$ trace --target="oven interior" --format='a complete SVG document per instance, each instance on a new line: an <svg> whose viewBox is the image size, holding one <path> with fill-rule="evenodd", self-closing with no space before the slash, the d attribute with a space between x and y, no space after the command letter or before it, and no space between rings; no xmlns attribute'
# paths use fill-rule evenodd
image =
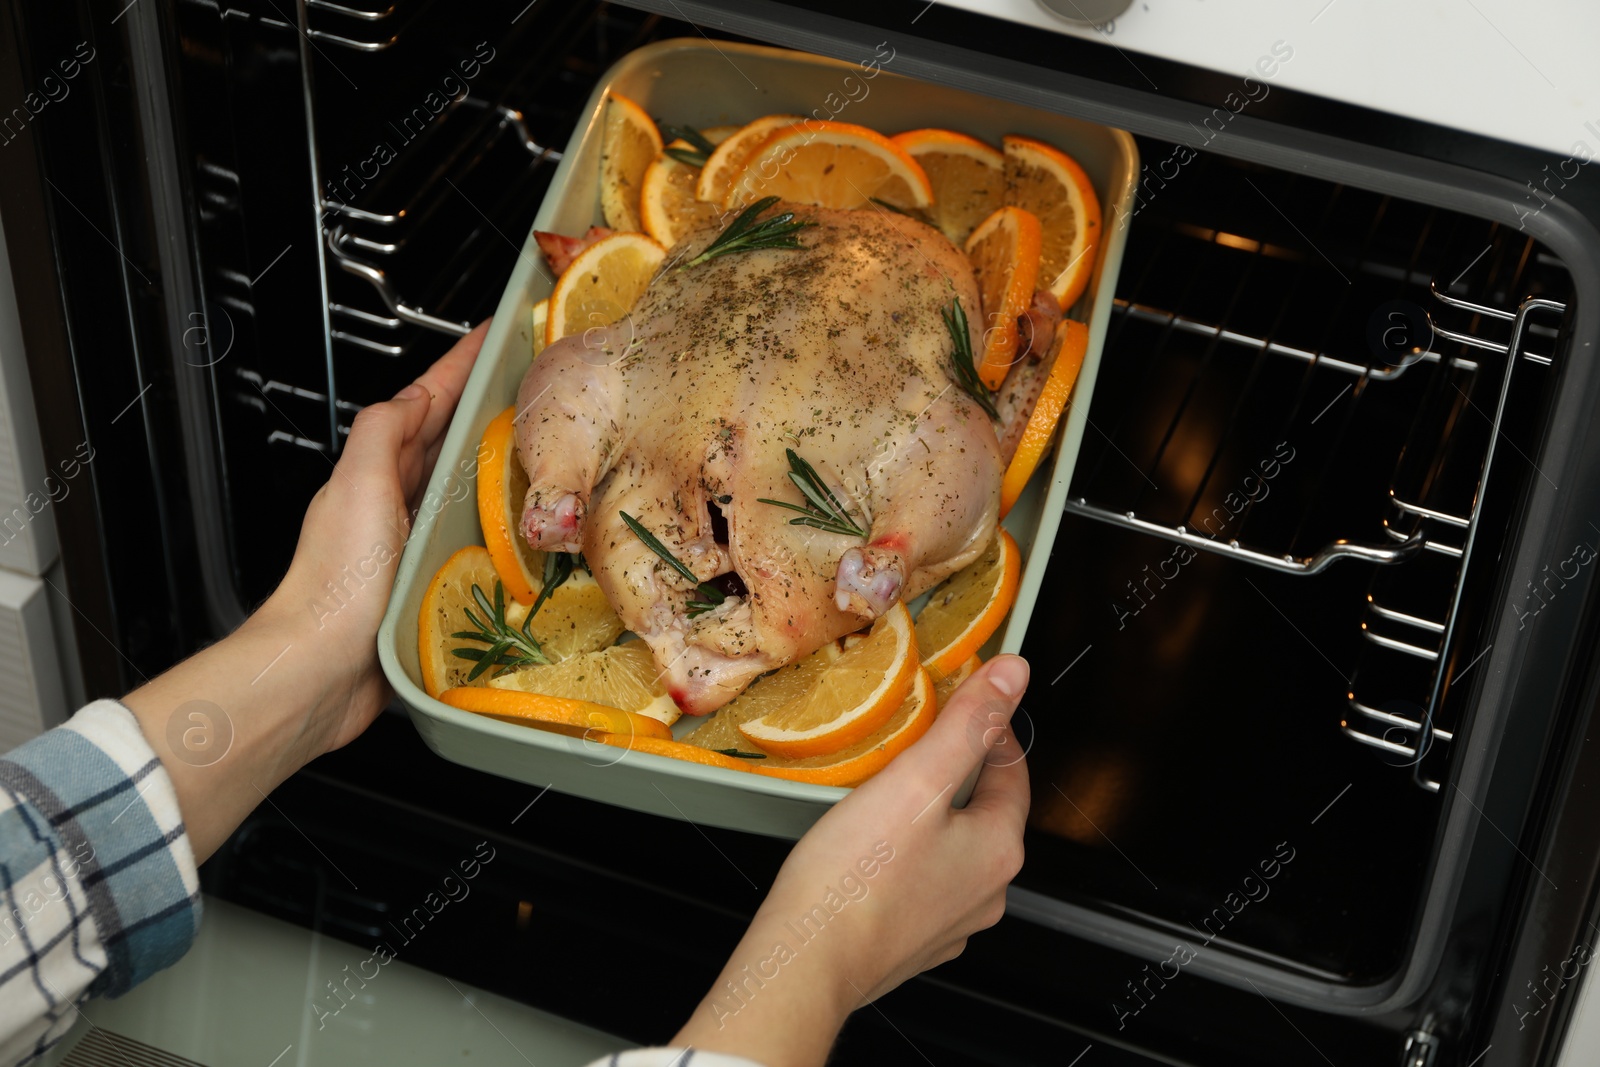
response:
<svg viewBox="0 0 1600 1067"><path fill-rule="evenodd" d="M1436 840L1495 581L1533 466L1573 285L1560 260L1521 232L1477 217L1140 137L1146 173L1131 228L1107 347L1068 508L1024 649L1036 667L1021 726L1035 793L1018 910L1092 942L1102 920L1205 943L1213 969L1265 967L1308 983L1377 987L1404 967L1417 937L1424 893L1441 861ZM699 32L688 25L605 4L488 4L469 20L445 4L306 1L298 28L274 5L176 9L191 56L185 90L208 318L227 322L232 356L214 369L227 506L202 549L225 559L240 609L265 596L288 560L301 512L361 406L388 397L495 305L583 100L608 63L646 41ZM371 938L394 901L347 889L325 855L306 851L302 824L332 856L367 857L404 844L353 832L328 807L384 802L457 828L494 824L471 805L415 792L418 779L463 786L519 807L526 789L417 759L405 721L390 715L371 737L291 782L208 869L208 889L356 940ZM648 844L622 858L581 832L518 845L531 873L571 864L696 916L725 940L782 858L778 843L717 832L753 879L721 868L665 890L660 873L703 844L692 830L657 831L646 816L604 812ZM553 890L471 935L560 952L559 928L583 916L545 910ZM514 968L488 968L469 979L614 1030L617 1020ZM536 810L592 820L584 802L548 796ZM403 783L383 765L397 744L408 753ZM624 1030L653 1039L665 1007ZM1508 322L1528 297L1549 301ZM1128 996L1108 977L1105 999Z"/></svg>

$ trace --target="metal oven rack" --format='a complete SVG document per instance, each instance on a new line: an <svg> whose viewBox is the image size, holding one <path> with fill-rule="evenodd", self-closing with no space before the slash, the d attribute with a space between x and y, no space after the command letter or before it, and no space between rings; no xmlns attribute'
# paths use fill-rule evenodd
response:
<svg viewBox="0 0 1600 1067"><path fill-rule="evenodd" d="M406 3L404 12L400 12L401 0L352 0L342 3L337 0L303 0L307 15L307 38L355 51L368 53L385 51L399 42L401 35L434 1Z"/></svg>
<svg viewBox="0 0 1600 1067"><path fill-rule="evenodd" d="M1429 324L1434 337L1504 358L1492 417L1488 415L1488 440L1465 498L1467 506L1448 509L1430 505L1433 492L1451 492L1450 464L1461 462L1448 445L1431 457L1422 478L1403 494L1398 484L1389 490L1390 517L1384 520L1384 531L1392 540L1421 540L1426 550L1448 560L1447 573L1454 573L1446 596L1439 585L1434 588L1435 613L1424 614L1407 604L1404 610L1377 599L1386 583L1377 576L1368 595L1362 635L1372 647L1371 655L1408 657L1424 666L1426 700L1421 706L1397 702L1375 707L1363 700L1353 688L1347 697L1350 713L1340 726L1346 735L1411 768L1413 781L1427 792L1438 792L1441 781L1430 768L1442 762L1433 751L1437 742L1451 742L1454 732L1439 720L1447 688L1474 666L1483 653L1468 656L1459 666L1447 656L1456 635L1467 571L1482 515L1481 505L1486 492L1515 371L1523 362L1549 366L1552 358L1523 348L1540 318L1558 324L1566 305L1549 299L1527 298L1512 312L1448 296L1433 283L1429 292L1445 311L1470 316L1469 328L1509 322L1509 337L1502 343L1471 332L1443 327L1429 313ZM1453 422L1474 401L1457 385L1447 408Z"/></svg>
<svg viewBox="0 0 1600 1067"><path fill-rule="evenodd" d="M416 133L409 128L382 134L398 151L373 177L355 180L343 162L347 146L370 143L346 128L346 114L318 114L312 82L343 88L342 65L364 63L374 76L349 68L364 85L405 69L412 39L437 35L452 17L436 0L298 0L307 120L321 233L320 277L324 314L326 380L278 380L235 368L236 388L229 394L262 412L268 423L268 444L331 454L338 450L355 414L395 378L394 389L440 351L439 335L459 336L488 313L562 153L552 148L569 133L571 116L605 66L650 40L679 30L659 16L607 5L509 7L509 33L495 42L500 59ZM402 114L414 97L403 92L351 101L367 120ZM334 58L326 44L362 53L363 59Z"/></svg>
<svg viewBox="0 0 1600 1067"><path fill-rule="evenodd" d="M1346 559L1373 563L1343 733L1410 770L1419 788L1438 791L1442 748L1454 733L1439 717L1447 689L1472 663L1448 656L1457 637L1465 578L1516 365L1550 365L1552 356L1528 349L1531 340L1550 348L1565 305L1549 299L1526 298L1510 312L1456 296L1474 288L1509 304L1534 265L1560 267L1524 237L1489 224L1441 243L1430 215L1408 257L1372 249L1390 201L1377 201L1366 235L1351 239L1337 265L1307 240L1301 249L1275 244L1268 234L1196 225L1181 207L1154 244L1146 240L1143 276L1123 276L1106 357L1122 381L1101 379L1091 432L1102 439L1075 476L1067 512L1278 573L1311 577ZM1339 422L1315 475L1306 472L1302 503L1269 516L1253 496L1231 515L1213 507L1249 436L1251 395L1275 390L1278 404L1251 408L1257 420L1265 412L1285 438ZM1321 308L1321 326L1285 337L1286 312L1247 307L1243 296L1267 260L1281 276L1258 303L1281 299L1285 310L1324 283L1340 296ZM1187 241L1233 256L1232 293L1193 300L1215 261L1197 257L1186 281L1174 283L1174 249ZM1374 300L1375 315L1396 314L1402 344L1363 344L1348 322L1366 312L1363 295L1416 293L1416 302ZM1425 259L1441 258L1435 243L1483 247L1483 253L1449 285L1429 283ZM1346 467L1370 468L1386 456L1395 466L1381 501L1378 478L1360 483L1369 500L1351 499ZM1403 426L1403 446L1376 455L1352 441L1378 422L1391 436ZM1336 218L1342 191L1335 187L1321 208L1323 221ZM1329 497L1341 501L1350 513L1312 516ZM1293 192L1288 184L1253 191L1271 202Z"/></svg>
<svg viewBox="0 0 1600 1067"><path fill-rule="evenodd" d="M438 130L447 131L451 120L472 126L468 136L442 148L428 164L428 179L409 190L401 204L376 210L325 197L321 201L326 245L333 262L347 273L368 281L389 315L333 301L329 310L340 324L333 329L332 338L381 354L398 355L403 349L389 340L404 322L456 336L468 333L472 324L440 318L407 301L398 293L386 267L377 265L404 255L410 243L433 223L459 226L460 214L443 209L449 194L465 199L460 184L499 147L508 144L525 152L528 159L520 175L506 185L502 200L526 191L539 172L552 168L562 154L537 142L528 130L521 113L503 105L486 105L469 97L452 106L450 117L440 119ZM468 227L468 233L488 238L512 239L493 230L494 204L481 213L490 230L484 235L482 225ZM487 112L475 119L473 112Z"/></svg>

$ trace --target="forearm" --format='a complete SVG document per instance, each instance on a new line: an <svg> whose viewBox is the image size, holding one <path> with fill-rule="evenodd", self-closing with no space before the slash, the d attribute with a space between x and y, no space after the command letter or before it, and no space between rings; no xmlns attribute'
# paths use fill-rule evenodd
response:
<svg viewBox="0 0 1600 1067"><path fill-rule="evenodd" d="M842 977L827 937L835 931L821 930L814 941L805 941L783 919L781 902L769 901L739 944L710 990L671 1044L743 1056L769 1067L818 1067L823 1064L844 1021L862 999Z"/></svg>
<svg viewBox="0 0 1600 1067"><path fill-rule="evenodd" d="M329 700L328 673L313 661L318 653L300 620L268 603L233 633L125 696L125 700L173 783L197 860L203 862L275 787L320 752L309 724L318 721L315 711Z"/></svg>

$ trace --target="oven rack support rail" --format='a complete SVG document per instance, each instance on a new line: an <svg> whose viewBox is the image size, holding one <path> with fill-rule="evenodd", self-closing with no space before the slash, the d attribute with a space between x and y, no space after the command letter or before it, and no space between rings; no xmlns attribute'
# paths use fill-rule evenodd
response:
<svg viewBox="0 0 1600 1067"><path fill-rule="evenodd" d="M417 214L415 201L388 213L373 212L335 200L323 199L320 204L324 219L339 218L346 220L324 226L324 237L332 262L345 272L367 281L390 314L386 316L330 301L330 313L342 322L333 332L334 338L379 354L396 355L403 347L365 332L372 329L391 333L406 324L460 337L471 331L471 323L453 321L429 313L400 293L386 269L375 264L369 257L392 256L403 252L405 237L378 239L357 233L353 227L367 225L388 229ZM521 113L501 104L493 109L499 114L476 146L480 149L507 133L528 152L533 169L559 162L562 152L539 144L529 130Z"/></svg>
<svg viewBox="0 0 1600 1067"><path fill-rule="evenodd" d="M1466 577L1516 365L1525 361L1550 365L1552 358L1521 350L1534 316L1548 315L1559 320L1567 305L1543 298L1527 298L1512 312L1448 296L1433 282L1430 295L1444 307L1510 325L1509 339L1504 344L1441 326L1430 312L1428 322L1436 336L1471 348L1504 356L1517 353L1521 358L1507 358L1471 507L1466 515L1447 513L1408 502L1391 487L1390 503L1401 516L1415 520L1418 528L1408 537L1386 523L1385 530L1391 538L1406 538L1400 547L1422 537L1427 524L1461 532L1459 545L1430 536L1422 542L1428 549L1460 560L1442 621L1391 609L1368 597L1368 621L1362 623L1363 636L1380 654L1410 657L1433 665L1427 700L1414 717L1360 700L1354 689L1346 696L1350 714L1339 724L1344 735L1379 751L1402 766L1410 766L1413 783L1427 792L1438 793L1442 783L1424 771L1422 762L1437 742L1452 742L1454 733L1436 722L1451 680L1453 664L1447 654L1456 635ZM1389 637L1373 629L1379 621L1403 627L1409 639Z"/></svg>
<svg viewBox="0 0 1600 1067"><path fill-rule="evenodd" d="M1082 496L1066 500L1064 511L1282 573L1305 576L1316 575L1340 560L1353 559L1386 566L1406 562L1426 550L1459 557L1462 548L1430 541L1421 527L1407 536L1385 523L1385 541L1367 542L1338 539L1305 556L1209 537L1183 524L1173 525L1152 521L1131 510L1119 511L1093 503ZM1450 366L1470 373L1479 370L1478 362L1428 351L1413 360L1395 367L1365 365L1242 335L1167 312L1118 301L1119 313L1147 319L1180 330L1214 336L1285 358L1295 359L1372 380L1393 381L1415 364L1447 362ZM1512 337L1508 345L1439 326L1431 312L1427 317L1436 337L1459 343L1475 350L1502 354L1521 347L1529 314L1542 311L1564 312L1564 304L1530 298L1514 312L1491 308L1450 296L1430 282L1431 295L1446 307L1512 323ZM1469 516L1450 515L1412 504L1391 489L1390 504L1402 516L1433 519L1452 527L1468 528L1476 516L1476 506ZM1493 424L1491 441L1484 466L1492 457L1511 375L1508 368ZM1521 351L1522 359L1548 366L1550 357Z"/></svg>

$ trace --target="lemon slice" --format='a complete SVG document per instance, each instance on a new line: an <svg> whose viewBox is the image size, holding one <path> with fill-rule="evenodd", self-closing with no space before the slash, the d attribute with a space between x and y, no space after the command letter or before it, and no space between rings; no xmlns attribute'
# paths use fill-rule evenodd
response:
<svg viewBox="0 0 1600 1067"><path fill-rule="evenodd" d="M662 683L660 670L648 648L643 642L635 641L566 657L552 664L521 667L493 678L488 685L492 688L585 701L649 717L670 725L679 717L680 711Z"/></svg>
<svg viewBox="0 0 1600 1067"><path fill-rule="evenodd" d="M659 131L647 113L631 99L613 92L608 94L603 120L600 196L602 212L608 226L614 229L637 232L642 230L639 208L641 184L647 168L661 154L663 146Z"/></svg>
<svg viewBox="0 0 1600 1067"><path fill-rule="evenodd" d="M564 337L620 321L644 292L666 253L660 244L642 233L617 233L599 240L579 254L557 280L549 301L546 344L552 344Z"/></svg>
<svg viewBox="0 0 1600 1067"><path fill-rule="evenodd" d="M915 623L917 649L923 664L939 679L958 670L997 630L1017 597L1021 566L1021 552L1009 532L997 527L995 535L980 558L936 587Z"/></svg>
<svg viewBox="0 0 1600 1067"><path fill-rule="evenodd" d="M912 622L903 604L897 603L875 622L867 638L844 651L802 695L737 728L762 751L792 759L833 753L859 742L883 726L904 700L916 678L919 665Z"/></svg>

